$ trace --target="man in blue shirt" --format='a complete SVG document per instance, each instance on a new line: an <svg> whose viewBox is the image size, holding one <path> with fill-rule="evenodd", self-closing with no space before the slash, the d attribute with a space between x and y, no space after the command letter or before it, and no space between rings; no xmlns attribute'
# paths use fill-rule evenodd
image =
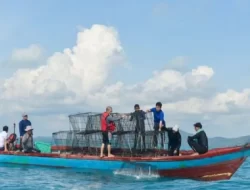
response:
<svg viewBox="0 0 250 190"><path fill-rule="evenodd" d="M20 141L20 150L22 150L22 139L23 135L27 132L25 130L27 126L31 126L31 122L28 120L28 115L25 113L22 114L23 120L20 121L19 124Z"/></svg>
<svg viewBox="0 0 250 190"><path fill-rule="evenodd" d="M154 146L157 147L157 135L160 131L161 139L161 148L163 148L164 144L163 139L164 135L161 131L165 130L166 129L164 117L164 112L162 110L162 104L161 102L157 102L156 105L156 107L151 109L147 110L147 112L152 112L154 116L154 132L155 130L154 139Z"/></svg>

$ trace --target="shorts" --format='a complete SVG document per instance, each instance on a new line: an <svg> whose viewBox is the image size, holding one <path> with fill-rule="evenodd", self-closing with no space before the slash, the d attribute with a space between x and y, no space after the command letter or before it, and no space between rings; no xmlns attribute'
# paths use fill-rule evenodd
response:
<svg viewBox="0 0 250 190"><path fill-rule="evenodd" d="M106 145L111 145L110 141L109 140L109 133L107 132L102 132L102 143Z"/></svg>

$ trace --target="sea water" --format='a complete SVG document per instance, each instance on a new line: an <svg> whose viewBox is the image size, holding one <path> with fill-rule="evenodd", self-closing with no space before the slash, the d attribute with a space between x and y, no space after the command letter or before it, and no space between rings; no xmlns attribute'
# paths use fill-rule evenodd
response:
<svg viewBox="0 0 250 190"><path fill-rule="evenodd" d="M245 190L250 190L250 160L247 160L229 181L207 182L202 182L191 180L176 180L161 178L156 174L152 173L150 171L130 171L122 170L111 173L105 173L92 170L88 171L69 169L61 169L45 167L29 166L22 165L0 164L0 190L4 189L5 190L90 190L101 189L106 190L122 189L120 190L160 189L187 190L205 190L209 189L216 190L231 190L236 189Z"/></svg>

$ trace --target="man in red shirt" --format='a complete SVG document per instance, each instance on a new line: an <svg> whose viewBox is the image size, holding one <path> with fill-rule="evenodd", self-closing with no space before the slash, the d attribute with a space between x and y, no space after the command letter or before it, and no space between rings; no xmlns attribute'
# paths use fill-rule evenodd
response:
<svg viewBox="0 0 250 190"><path fill-rule="evenodd" d="M108 157L113 157L115 156L111 154L111 141L110 143L112 136L112 132L115 130L116 126L114 122L115 121L117 121L126 116L113 117L110 115L112 112L112 108L113 107L109 106L106 108L106 112L103 113L101 117L101 122L102 140L101 151L100 156L101 158L104 157L104 156L103 152L106 145L108 149Z"/></svg>

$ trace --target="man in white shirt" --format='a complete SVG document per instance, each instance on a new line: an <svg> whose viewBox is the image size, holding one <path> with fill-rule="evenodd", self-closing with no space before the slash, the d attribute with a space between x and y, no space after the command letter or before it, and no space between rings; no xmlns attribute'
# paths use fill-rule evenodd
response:
<svg viewBox="0 0 250 190"><path fill-rule="evenodd" d="M3 130L0 134L0 151L8 151L7 146L7 142L8 144L7 140L8 132L8 126L4 126L3 129Z"/></svg>

